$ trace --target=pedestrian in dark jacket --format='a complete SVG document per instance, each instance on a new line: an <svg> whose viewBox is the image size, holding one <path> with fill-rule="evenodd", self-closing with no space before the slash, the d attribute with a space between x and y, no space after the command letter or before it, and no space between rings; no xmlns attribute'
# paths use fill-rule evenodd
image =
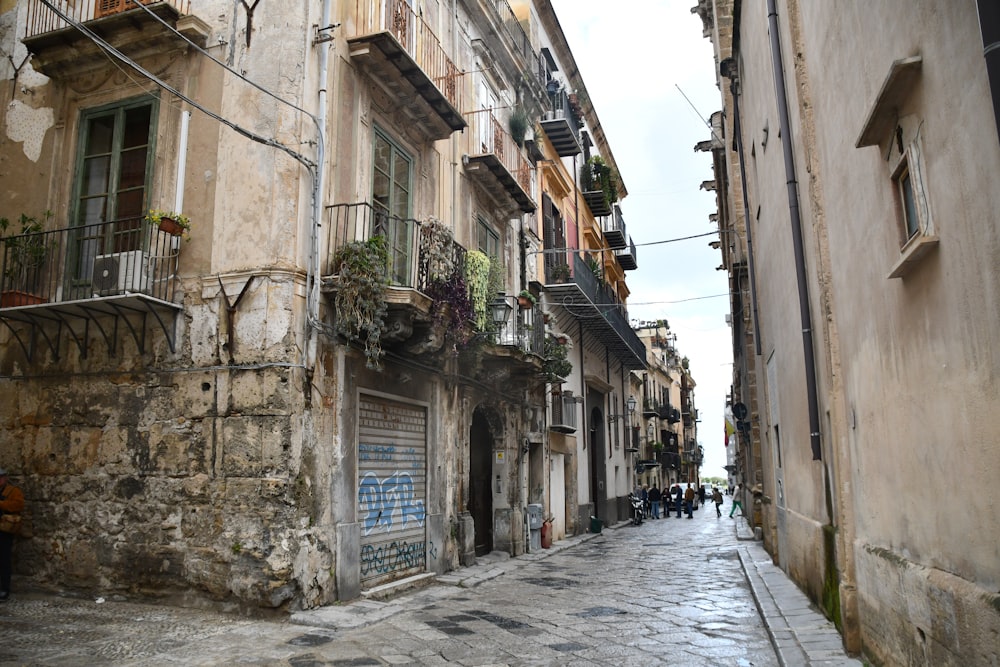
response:
<svg viewBox="0 0 1000 667"><path fill-rule="evenodd" d="M676 518L681 518L682 512L682 505L684 496L684 492L679 483L674 486L674 506L676 510Z"/></svg>
<svg viewBox="0 0 1000 667"><path fill-rule="evenodd" d="M660 512L661 491L655 484L649 489L648 496L651 506L651 515L653 519L658 519Z"/></svg>
<svg viewBox="0 0 1000 667"><path fill-rule="evenodd" d="M721 505L723 502L723 496L718 487L713 487L712 499L716 506L717 514L717 518L721 518Z"/></svg>

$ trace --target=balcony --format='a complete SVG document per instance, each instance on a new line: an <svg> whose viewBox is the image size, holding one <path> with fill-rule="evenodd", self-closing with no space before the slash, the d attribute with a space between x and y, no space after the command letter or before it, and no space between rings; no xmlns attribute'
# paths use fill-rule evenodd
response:
<svg viewBox="0 0 1000 667"><path fill-rule="evenodd" d="M433 140L444 139L467 125L459 110L464 107L462 73L445 52L436 36L423 19L414 12L407 0L357 0L356 23L350 26L347 40L351 58L363 64L389 96L393 109L405 114Z"/></svg>
<svg viewBox="0 0 1000 667"><path fill-rule="evenodd" d="M659 414L659 401L651 398L644 398L642 406L642 414L643 418L649 419L657 417Z"/></svg>
<svg viewBox="0 0 1000 667"><path fill-rule="evenodd" d="M607 246L612 249L623 249L627 248L626 239L627 238L625 225L620 206L616 204L613 207L613 216L606 218L602 221L602 230Z"/></svg>
<svg viewBox="0 0 1000 667"><path fill-rule="evenodd" d="M33 58L33 67L47 76L57 79L66 79L107 64L109 57L91 38L75 26L81 23L84 28L130 58L137 59L185 45L172 31L176 30L203 47L212 31L207 24L190 13L190 0L142 0L141 5L135 0L52 0L56 12L38 0L28 0L25 37L22 41Z"/></svg>
<svg viewBox="0 0 1000 667"><path fill-rule="evenodd" d="M118 333L130 333L140 353L144 352L148 329L157 325L164 333L171 351L175 351L174 323L182 306L173 302L180 240L139 217L3 238L0 244L0 317L30 362L41 346L45 345L54 359L59 359L64 336L77 344L82 359L88 357L92 326L104 339L112 357L117 353Z"/></svg>
<svg viewBox="0 0 1000 667"><path fill-rule="evenodd" d="M323 294L332 295L336 290L334 277L338 269L332 262L336 250L347 243L367 240L377 235L385 237L389 248L387 329L382 341L388 345L399 344L402 350L410 354L432 353L440 350L444 343L444 332L434 316L434 275L453 274L464 275L467 250L454 241L448 242L447 257L442 257L440 249L435 250L437 257L431 258L428 250L432 243L427 232L432 226L415 219L388 215L368 203L354 203L327 206L327 227L330 231L325 266L321 267ZM506 296L512 316L495 331L477 333L473 322L463 324L462 338L487 344L476 349L484 349L488 355L526 362L521 370L534 373L539 370L544 347L544 327L531 325L541 321L540 307L527 311L517 310L515 296ZM445 270L430 263L443 261L449 266Z"/></svg>
<svg viewBox="0 0 1000 667"><path fill-rule="evenodd" d="M552 419L549 428L554 431L570 434L576 432L577 428L576 401L572 391L564 390L559 393L552 393Z"/></svg>
<svg viewBox="0 0 1000 667"><path fill-rule="evenodd" d="M550 109L545 112L539 122L557 154L561 157L576 156L582 152L577 116L570 103L569 95L563 90L559 90L554 80L550 80L549 95L551 103Z"/></svg>
<svg viewBox="0 0 1000 667"><path fill-rule="evenodd" d="M537 208L532 196L532 171L530 163L526 160L520 148L491 110L487 109L466 114L469 126L470 147L465 162L465 171L472 179L480 184L501 208L528 213L532 212Z"/></svg>
<svg viewBox="0 0 1000 667"><path fill-rule="evenodd" d="M635 245L630 236L627 248L615 250L615 256L619 264L623 270L635 270L637 267L637 259Z"/></svg>
<svg viewBox="0 0 1000 667"><path fill-rule="evenodd" d="M612 290L598 279L579 253L572 253L570 257L570 278L563 282L549 282L559 265L546 268L546 291L551 295L552 300L585 325L588 332L604 345L608 350L618 358L627 369L638 370L647 368L645 347L629 324L624 305L618 301Z"/></svg>

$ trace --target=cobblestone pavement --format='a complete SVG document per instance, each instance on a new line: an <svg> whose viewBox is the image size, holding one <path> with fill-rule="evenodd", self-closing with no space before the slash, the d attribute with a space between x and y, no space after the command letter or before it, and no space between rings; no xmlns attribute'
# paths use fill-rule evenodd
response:
<svg viewBox="0 0 1000 667"><path fill-rule="evenodd" d="M551 549L511 559L496 554L475 565L438 578L438 583L385 601L364 600L270 619L253 619L219 613L114 600L100 602L29 594L17 595L0 607L0 665L286 665L291 667L393 665L719 665L736 666L861 664L841 657L836 632L805 604L788 602L798 589L784 589L783 574L737 538L737 520L716 517L712 507L695 512L695 518L650 520L637 527L626 524L556 543ZM796 633L797 623L822 654L808 654ZM787 621L778 604L794 607Z"/></svg>

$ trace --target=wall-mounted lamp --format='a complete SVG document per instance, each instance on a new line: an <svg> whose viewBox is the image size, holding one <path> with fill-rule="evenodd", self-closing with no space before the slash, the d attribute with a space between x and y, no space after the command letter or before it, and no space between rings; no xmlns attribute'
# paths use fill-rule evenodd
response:
<svg viewBox="0 0 1000 667"><path fill-rule="evenodd" d="M630 395L628 400L626 402L630 416L634 413L636 405L636 401L635 397ZM611 415L607 418L609 423L613 423L622 418L625 415Z"/></svg>
<svg viewBox="0 0 1000 667"><path fill-rule="evenodd" d="M513 307L503 292L498 292L489 305L492 329L475 334L474 338L488 337L498 335L508 322Z"/></svg>

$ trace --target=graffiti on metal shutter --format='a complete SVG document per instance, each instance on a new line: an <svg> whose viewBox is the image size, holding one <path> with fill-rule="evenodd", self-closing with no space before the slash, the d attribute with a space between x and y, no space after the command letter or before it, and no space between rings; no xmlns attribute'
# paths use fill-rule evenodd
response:
<svg viewBox="0 0 1000 667"><path fill-rule="evenodd" d="M360 561L362 584L369 587L420 573L426 569L426 412L424 408L372 397L362 397L360 401L358 459L358 519L361 525L361 548Z"/></svg>

